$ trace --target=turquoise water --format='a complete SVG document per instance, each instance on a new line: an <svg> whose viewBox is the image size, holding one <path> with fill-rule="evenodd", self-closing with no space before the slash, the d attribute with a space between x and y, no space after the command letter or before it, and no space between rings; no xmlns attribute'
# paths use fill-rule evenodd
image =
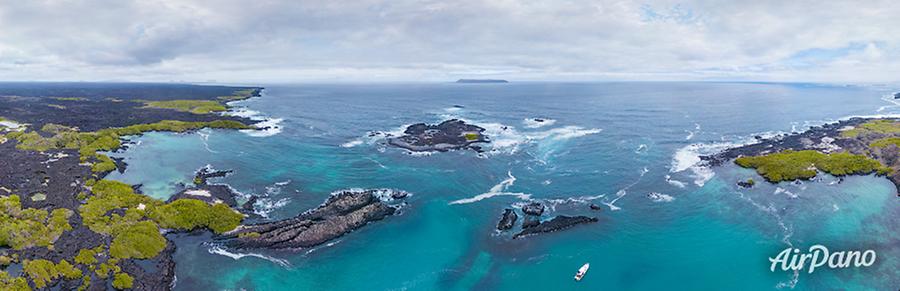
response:
<svg viewBox="0 0 900 291"><path fill-rule="evenodd" d="M234 169L234 174L221 180L243 193L263 196L258 206L272 219L289 217L319 204L333 191L349 188L398 188L414 193L400 215L372 224L329 244L311 250L210 252L209 235L176 235L177 290L539 290L599 289L610 290L769 290L782 286L796 290L893 290L900 285L900 205L893 184L874 176L847 177L840 185L832 176L816 182L764 184L749 190L737 188L733 182L755 176L754 172L729 165L712 169L691 166L697 154L750 140L754 135L796 130L851 115L900 113L900 108L882 98L891 88L790 84L706 83L607 83L585 84L530 83L497 85L416 84L268 86L263 97L235 103L262 116L279 119L280 133L258 137L243 132L207 130L191 134L150 133L133 139L137 144L120 155L130 164L125 174L114 173L108 178L141 185L145 194L164 199L179 189L179 183L190 183L194 170L207 165L217 169ZM486 154L455 152L415 155L382 145L369 131L391 132L415 122L438 122L448 118L462 118L487 128L495 143ZM601 222L519 240L493 230L503 208L518 206L527 197L552 205L548 215L594 215ZM873 249L879 254L875 266L856 269L820 269L813 273L769 272L769 258L791 245L805 249L819 243L833 250ZM573 282L574 272L587 261L592 267L583 281ZM554 119L551 125L536 127L527 118ZM589 202L605 207L601 212L588 210ZM655 200L647 195L653 191L666 195Z"/></svg>

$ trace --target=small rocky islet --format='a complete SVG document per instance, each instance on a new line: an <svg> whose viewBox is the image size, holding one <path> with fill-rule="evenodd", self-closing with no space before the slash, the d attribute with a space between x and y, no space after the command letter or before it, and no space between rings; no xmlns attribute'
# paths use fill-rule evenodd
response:
<svg viewBox="0 0 900 291"><path fill-rule="evenodd" d="M402 136L387 136L387 143L389 145L415 152L445 152L450 150L467 149L471 149L481 153L482 148L476 144L490 142L489 138L484 134L485 129L475 125L469 124L462 120L456 119L450 119L437 124L416 123L407 127Z"/></svg>

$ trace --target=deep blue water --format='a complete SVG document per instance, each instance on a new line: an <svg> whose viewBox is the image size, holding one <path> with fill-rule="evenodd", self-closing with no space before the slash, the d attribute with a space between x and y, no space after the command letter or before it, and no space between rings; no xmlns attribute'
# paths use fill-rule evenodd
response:
<svg viewBox="0 0 900 291"><path fill-rule="evenodd" d="M831 176L820 182L762 184L750 190L737 188L733 182L751 177L761 180L753 171L727 165L711 169L694 166L697 154L752 140L752 136L797 130L848 116L897 113L900 107L881 99L894 88L795 84L711 83L517 83L509 84L364 84L267 86L263 96L234 104L276 120L281 131L265 137L230 131L206 130L192 134L151 133L134 139L140 143L122 154L130 165L126 172L108 177L143 186L146 193L162 199L177 191L179 183L190 183L194 171L205 165L236 171L221 181L244 193L265 196L258 205L273 219L289 217L319 204L333 191L349 188L397 188L413 193L400 215L367 226L328 245L305 251L210 252L209 236L177 236L177 289L318 290L661 290L766 290L784 286L798 290L894 290L900 283L900 205L894 186L883 178L867 176L850 177L838 185ZM414 122L435 122L457 117L487 128L494 142L483 155L465 151L416 155L385 146L368 132L395 132ZM769 271L769 259L791 244L804 249L819 243L833 250L873 249L879 254L875 266L855 269L820 269L812 274ZM597 215L601 222L519 240L493 230L503 209L520 205L529 198L552 206L546 215ZM574 272L587 261L592 267L583 281L573 282ZM525 120L531 118L548 119L541 127ZM590 211L590 202L603 206L602 211Z"/></svg>

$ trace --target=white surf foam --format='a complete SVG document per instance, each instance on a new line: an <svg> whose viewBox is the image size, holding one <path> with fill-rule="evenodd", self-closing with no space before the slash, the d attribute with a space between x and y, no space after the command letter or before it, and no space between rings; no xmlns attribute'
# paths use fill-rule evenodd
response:
<svg viewBox="0 0 900 291"><path fill-rule="evenodd" d="M477 202L486 199L497 196L514 196L520 199L525 200L530 199L531 195L530 194L509 192L505 192L508 188L514 184L517 178L511 174L511 171L508 171L508 178L495 185L487 192L468 198L456 200L448 203L452 205L457 204L465 204Z"/></svg>
<svg viewBox="0 0 900 291"><path fill-rule="evenodd" d="M269 118L271 119L266 119L253 125L258 129L241 130L245 133L251 136L258 137L266 137L275 135L281 132L282 128L280 124L284 120L281 118Z"/></svg>
<svg viewBox="0 0 900 291"><path fill-rule="evenodd" d="M282 128L280 124L285 119L281 118L273 118L262 114L261 112L253 110L243 106L236 106L240 101L228 102L229 105L234 106L227 112L223 113L223 115L240 117L249 119L258 122L252 125L258 129L254 130L241 130L241 132L254 137L266 137L275 135L281 132Z"/></svg>
<svg viewBox="0 0 900 291"><path fill-rule="evenodd" d="M239 260L246 257L254 257L266 260L279 265L286 268L291 268L290 262L284 259L281 259L261 254L255 253L241 253L231 252L221 246L217 245L213 245L208 248L208 252L211 254L215 254L225 256L231 258L235 260Z"/></svg>
<svg viewBox="0 0 900 291"><path fill-rule="evenodd" d="M679 188L685 188L686 186L687 185L683 182L676 180L672 179L670 175L665 175L665 178L666 182L670 184Z"/></svg>
<svg viewBox="0 0 900 291"><path fill-rule="evenodd" d="M341 143L341 147L347 148L351 148L356 146L361 145L365 142L359 139L355 139L342 144Z"/></svg>
<svg viewBox="0 0 900 291"><path fill-rule="evenodd" d="M542 118L527 118L522 121L525 128L538 128L548 126L550 126L556 123L556 119ZM542 120L543 121L538 121L538 119Z"/></svg>
<svg viewBox="0 0 900 291"><path fill-rule="evenodd" d="M675 200L675 198L669 195L657 192L652 192L648 194L648 198L654 202L670 202L674 200Z"/></svg>
<svg viewBox="0 0 900 291"><path fill-rule="evenodd" d="M784 189L780 187L777 187L773 194L777 195L780 194L784 194L793 199L795 199L799 197L798 195L788 190Z"/></svg>

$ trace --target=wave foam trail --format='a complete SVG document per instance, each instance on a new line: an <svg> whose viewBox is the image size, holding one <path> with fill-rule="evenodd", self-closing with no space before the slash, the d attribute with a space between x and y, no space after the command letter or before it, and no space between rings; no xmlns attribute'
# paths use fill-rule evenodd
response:
<svg viewBox="0 0 900 291"><path fill-rule="evenodd" d="M456 200L449 203L450 205L457 204L466 204L475 202L497 196L515 196L522 200L526 200L530 199L531 195L530 194L510 192L505 192L507 188L513 185L516 181L516 177L511 174L511 171L508 171L508 178L493 186L488 192L477 195L473 197Z"/></svg>
<svg viewBox="0 0 900 291"><path fill-rule="evenodd" d="M636 185L640 182L645 175L650 171L645 167L641 169L639 177L633 182L625 187L621 189L616 192L616 198L610 201L605 200L601 203L607 206L613 211L621 210L622 208L615 205L618 200L627 195L627 190Z"/></svg>
<svg viewBox="0 0 900 291"><path fill-rule="evenodd" d="M254 257L263 259L274 263L286 268L291 268L290 262L284 259L281 259L256 253L239 253L231 252L221 246L217 245L214 245L207 249L210 254L215 254L225 256L237 260L247 257Z"/></svg>
<svg viewBox="0 0 900 291"><path fill-rule="evenodd" d="M772 193L776 195L779 194L784 194L791 198L792 199L797 199L799 196L796 194L788 190L779 187Z"/></svg>

